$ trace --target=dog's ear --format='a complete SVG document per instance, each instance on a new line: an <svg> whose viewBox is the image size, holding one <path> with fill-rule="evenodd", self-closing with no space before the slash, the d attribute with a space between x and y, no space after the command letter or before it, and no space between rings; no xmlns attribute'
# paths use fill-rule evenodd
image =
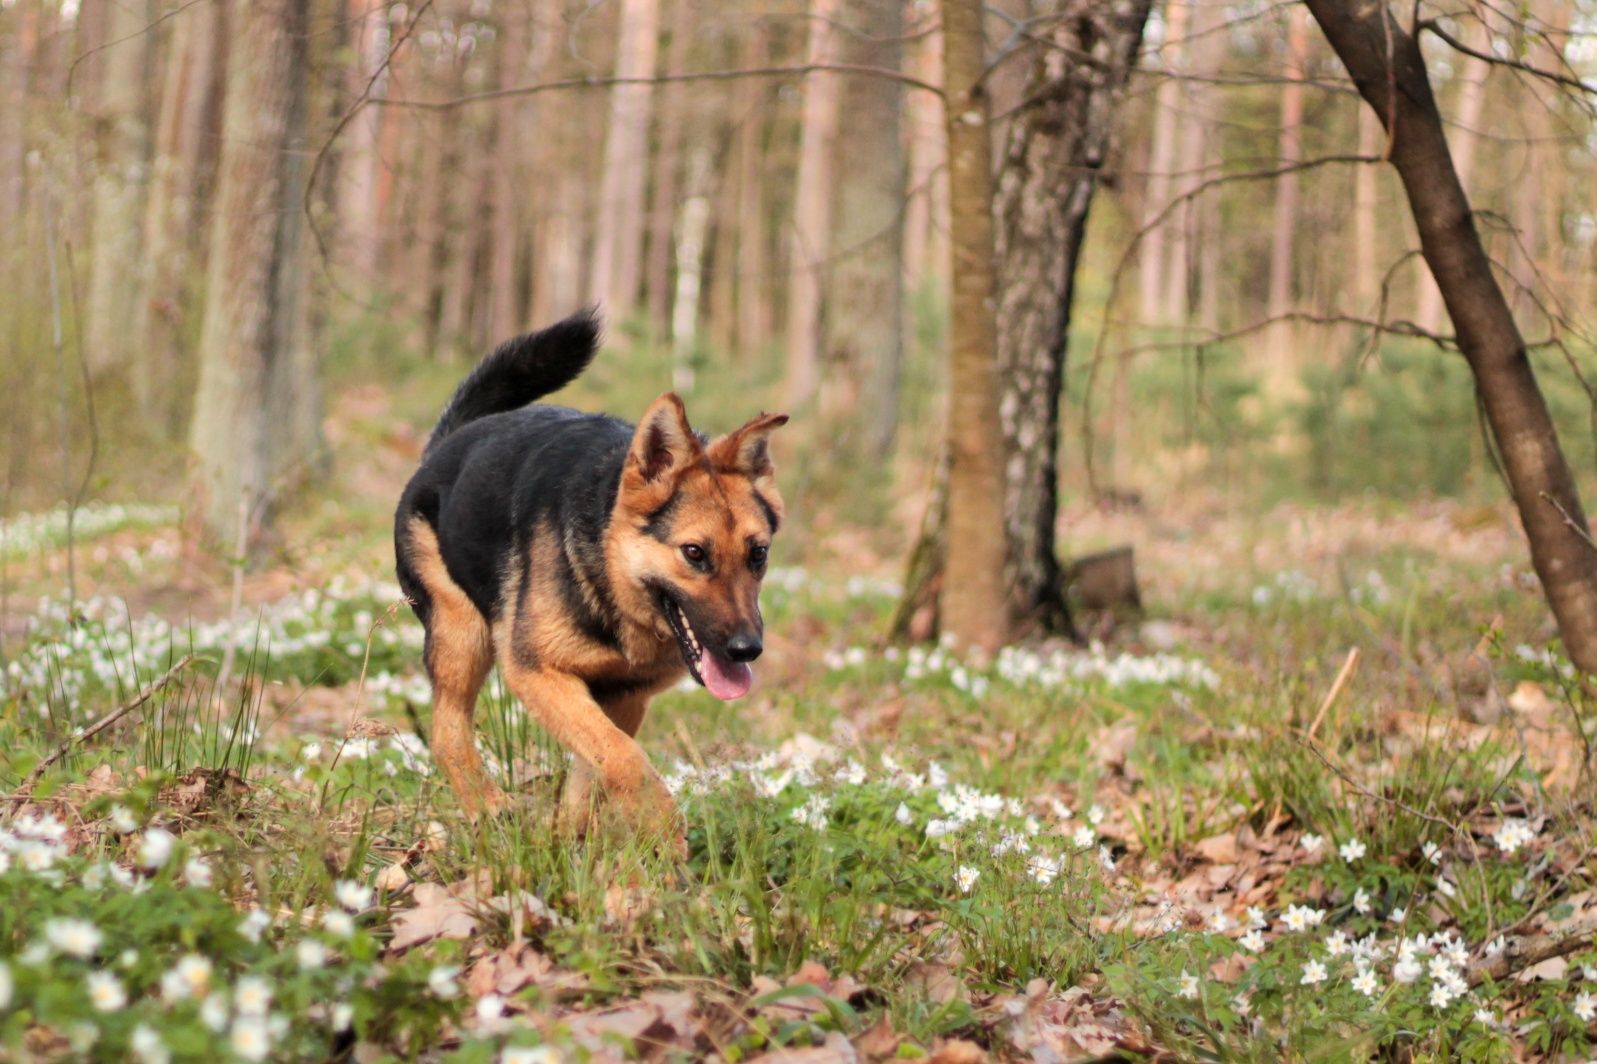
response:
<svg viewBox="0 0 1597 1064"><path fill-rule="evenodd" d="M703 455L703 448L690 426L681 400L674 392L662 395L651 404L640 420L635 431L627 461L627 474L643 484L656 484L696 462Z"/></svg>
<svg viewBox="0 0 1597 1064"><path fill-rule="evenodd" d="M775 470L769 454L769 434L789 421L789 415L762 413L739 428L711 441L707 453L712 465L717 471L741 474L757 482L770 480Z"/></svg>

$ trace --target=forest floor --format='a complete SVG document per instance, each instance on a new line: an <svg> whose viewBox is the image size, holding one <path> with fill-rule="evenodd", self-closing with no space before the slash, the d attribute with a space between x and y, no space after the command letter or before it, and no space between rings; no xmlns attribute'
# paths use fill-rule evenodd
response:
<svg viewBox="0 0 1597 1064"><path fill-rule="evenodd" d="M564 759L494 684L480 707L484 752L519 802L504 817L471 827L430 765L418 626L392 585L383 520L404 447L348 448L341 477L355 488L297 516L275 565L242 577L186 569L167 511L94 509L84 517L74 559L81 607L61 607L66 563L58 521L12 522L1 550L9 576L0 618L0 1057L215 1060L219 1040L238 1059L713 1059L786 1061L1167 1059L1589 1059L1597 1026L1597 831L1590 816L1597 702L1560 661L1509 509L1446 503L1225 507L1217 500L1064 518L1073 546L1135 543L1148 616L1116 627L1099 621L1094 646L1025 645L980 668L936 648L893 648L882 641L895 573L839 537L766 581L767 652L751 697L726 705L695 689L657 699L642 737L685 812L690 856L683 862L615 835L571 845L549 830ZM196 659L105 731L78 736L192 653Z"/></svg>

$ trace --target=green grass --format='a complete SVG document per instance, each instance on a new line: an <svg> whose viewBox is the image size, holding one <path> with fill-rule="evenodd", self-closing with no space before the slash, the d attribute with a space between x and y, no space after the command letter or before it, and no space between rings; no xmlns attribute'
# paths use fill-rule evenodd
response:
<svg viewBox="0 0 1597 1064"><path fill-rule="evenodd" d="M766 594L769 630L807 632L793 677L736 706L680 691L659 698L643 735L688 824L685 862L614 830L574 844L551 827L565 756L494 682L479 705L484 753L519 801L498 819L466 822L421 748L429 710L416 681L416 623L380 589L338 583L224 625L166 624L104 602L74 615L46 608L14 654L0 706L0 785L9 794L37 762L191 650L197 663L125 721L73 750L0 814L0 1049L123 1061L156 1037L174 1061L216 1057L216 1039L248 1051L264 1038L272 1059L328 1059L358 1040L361 1058L491 1060L508 1048L539 1045L580 1060L608 1038L593 1027L684 990L692 1008L647 1025L665 1057L747 1059L767 1049L884 1033L887 1054L912 1058L956 1037L1016 1059L1043 1045L1080 1056L1093 1023L1129 1050L1160 1048L1186 1060L1494 1060L1511 1053L1590 1056L1588 947L1532 982L1488 981L1437 1004L1432 974L1397 980L1395 950L1405 935L1458 935L1473 965L1497 935L1582 918L1593 877L1588 775L1543 788L1545 749L1461 723L1435 648L1473 646L1496 617L1491 666L1503 689L1534 682L1553 706L1543 726L1578 751L1594 720L1589 698L1536 639L1542 607L1513 584L1400 545L1344 559L1349 589L1289 569L1245 571L1162 605L1196 636L1164 657L1119 646L1089 653L1036 647L979 670L934 649L878 650L891 589L813 574L779 574ZM447 889L464 899L462 935L396 945ZM1350 645L1366 662L1312 738L1304 733ZM46 946L53 920L88 920L101 939L83 958ZM208 959L216 1004L181 994L179 963L191 953ZM503 964L532 956L536 975L508 980L501 1018L479 1004ZM87 979L110 972L128 1000L100 1012ZM1366 994L1349 943L1378 945ZM1502 825L1524 821L1531 839L1500 846ZM272 993L262 1018L240 1010L264 984ZM271 916L256 942L240 924L255 909ZM1250 905L1263 911L1260 942L1247 937ZM347 883L381 886L351 907ZM1440 937L1415 956L1422 967L1445 948ZM217 676L230 641L235 663L224 687Z"/></svg>

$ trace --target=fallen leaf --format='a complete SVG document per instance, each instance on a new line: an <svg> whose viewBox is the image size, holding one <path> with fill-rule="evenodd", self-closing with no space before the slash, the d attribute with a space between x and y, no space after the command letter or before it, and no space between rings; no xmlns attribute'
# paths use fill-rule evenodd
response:
<svg viewBox="0 0 1597 1064"><path fill-rule="evenodd" d="M1237 834L1233 832L1212 836L1199 841L1194 846L1194 850L1206 860L1213 864L1222 865L1233 865L1239 862L1240 856Z"/></svg>
<svg viewBox="0 0 1597 1064"><path fill-rule="evenodd" d="M389 944L390 950L397 952L436 938L467 939L477 929L478 919L462 899L443 886L433 883L419 883L414 890L415 906L400 913L393 921L393 936Z"/></svg>
<svg viewBox="0 0 1597 1064"><path fill-rule="evenodd" d="M982 1047L972 1042L960 1039L950 1039L936 1044L931 1053L926 1059L927 1064L980 1064L988 1059L988 1054Z"/></svg>

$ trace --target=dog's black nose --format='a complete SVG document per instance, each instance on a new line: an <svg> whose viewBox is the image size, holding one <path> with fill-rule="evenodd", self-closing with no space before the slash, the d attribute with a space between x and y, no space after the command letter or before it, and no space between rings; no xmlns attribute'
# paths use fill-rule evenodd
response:
<svg viewBox="0 0 1597 1064"><path fill-rule="evenodd" d="M743 663L750 662L760 657L763 650L763 645L759 636L753 633L742 633L731 637L726 646L726 653L733 661Z"/></svg>

